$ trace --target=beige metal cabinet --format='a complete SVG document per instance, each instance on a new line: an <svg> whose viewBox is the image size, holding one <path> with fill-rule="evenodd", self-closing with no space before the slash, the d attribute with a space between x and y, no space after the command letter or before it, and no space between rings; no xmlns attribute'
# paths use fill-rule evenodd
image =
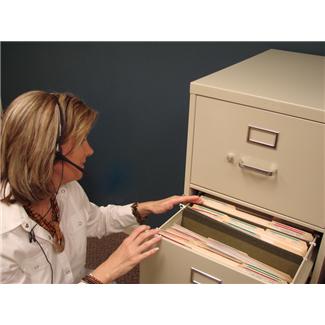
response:
<svg viewBox="0 0 325 325"><path fill-rule="evenodd" d="M188 194L197 193L209 196L249 210L252 214L270 218L313 233L314 240L308 243L308 252L298 260L278 250L263 246L260 242L250 242L244 238L242 242L226 229L217 229L220 235L233 236L230 242L239 247L243 244L253 256L257 256L266 264L269 258L272 265L278 269L288 271L293 278L292 283L318 282L319 277L325 254L325 241L323 237L325 224L325 57L275 50L269 50L230 67L202 78L191 83L191 88L186 167L184 192ZM257 279L226 263L219 263L206 256L163 237L159 253L142 263L140 267L140 283L264 283L263 279ZM185 207L168 220L161 228L165 229L175 223L196 229L194 224L201 218L187 217L189 208Z"/></svg>

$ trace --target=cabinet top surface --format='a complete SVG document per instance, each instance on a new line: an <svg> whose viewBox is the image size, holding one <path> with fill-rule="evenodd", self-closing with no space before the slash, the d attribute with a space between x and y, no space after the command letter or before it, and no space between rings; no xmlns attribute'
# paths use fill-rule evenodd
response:
<svg viewBox="0 0 325 325"><path fill-rule="evenodd" d="M314 110L323 115L325 112L325 57L321 56L291 52L279 50L268 50L251 58L209 75L194 81L191 84L191 93L205 95L210 95L205 92L209 90L211 95L218 91L228 98L219 98L231 101L233 96L252 97L265 101L283 103L287 105L294 105L311 110Z"/></svg>

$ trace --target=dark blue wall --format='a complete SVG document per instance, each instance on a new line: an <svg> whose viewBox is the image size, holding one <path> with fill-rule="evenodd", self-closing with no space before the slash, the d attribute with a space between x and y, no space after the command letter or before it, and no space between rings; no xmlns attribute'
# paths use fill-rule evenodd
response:
<svg viewBox="0 0 325 325"><path fill-rule="evenodd" d="M175 42L105 42L101 43L85 42L3 42L1 48L2 53L1 60L2 101L5 108L19 93L34 89L54 91L69 91L79 96L100 113L97 123L90 136L90 141L96 153L88 161L87 174L81 182L92 201L98 204L113 203L117 204L162 198L174 194L183 194L187 132L189 93L189 83L193 80L221 69L268 49L273 48L321 55L325 55L325 43L315 42ZM151 217L148 222L153 226L161 224L168 216L164 215L159 217Z"/></svg>

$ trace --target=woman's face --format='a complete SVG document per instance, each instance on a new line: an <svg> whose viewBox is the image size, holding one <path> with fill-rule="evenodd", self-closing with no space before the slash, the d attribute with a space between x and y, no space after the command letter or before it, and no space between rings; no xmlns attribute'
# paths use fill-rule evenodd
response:
<svg viewBox="0 0 325 325"><path fill-rule="evenodd" d="M94 151L89 144L87 138L78 146L74 147L74 140L70 139L64 144L60 147L64 156L83 169L85 168L86 159L94 153ZM63 162L59 160L55 162L54 167L53 180L55 185L62 185L72 181L82 179L83 173L75 167L67 162ZM63 177L62 174L62 165L63 167Z"/></svg>

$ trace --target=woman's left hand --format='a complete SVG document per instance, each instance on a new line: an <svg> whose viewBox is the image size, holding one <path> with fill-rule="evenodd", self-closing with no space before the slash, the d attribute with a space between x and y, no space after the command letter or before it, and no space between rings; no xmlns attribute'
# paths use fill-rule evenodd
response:
<svg viewBox="0 0 325 325"><path fill-rule="evenodd" d="M202 198L199 198L201 197L195 195L191 196L179 196L175 195L161 200L144 202L138 204L138 211L142 217L146 217L150 214L161 214L166 212L172 209L175 205L182 204L192 203L197 204L202 204L203 202Z"/></svg>

